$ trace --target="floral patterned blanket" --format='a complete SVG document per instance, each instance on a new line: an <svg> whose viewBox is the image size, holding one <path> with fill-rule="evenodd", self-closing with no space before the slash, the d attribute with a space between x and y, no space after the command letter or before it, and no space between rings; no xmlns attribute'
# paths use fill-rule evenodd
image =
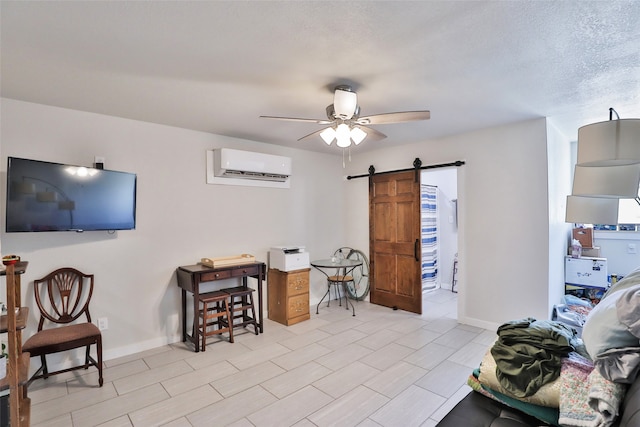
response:
<svg viewBox="0 0 640 427"><path fill-rule="evenodd" d="M591 361L575 353L571 353L562 365L560 379L560 402L558 422L563 426L578 427L607 427L612 425L619 413L619 408L624 398L627 386L623 384L614 383L602 377Z"/></svg>

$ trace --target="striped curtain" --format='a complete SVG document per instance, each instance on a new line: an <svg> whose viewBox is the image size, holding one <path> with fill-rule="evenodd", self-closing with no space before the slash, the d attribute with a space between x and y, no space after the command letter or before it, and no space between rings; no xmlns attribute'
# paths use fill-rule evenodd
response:
<svg viewBox="0 0 640 427"><path fill-rule="evenodd" d="M422 289L425 290L435 289L438 284L437 229L437 186L421 185L421 235L422 257Z"/></svg>

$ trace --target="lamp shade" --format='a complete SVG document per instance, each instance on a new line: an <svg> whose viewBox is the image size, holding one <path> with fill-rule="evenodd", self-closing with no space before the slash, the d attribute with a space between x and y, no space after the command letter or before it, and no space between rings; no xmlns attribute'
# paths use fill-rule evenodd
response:
<svg viewBox="0 0 640 427"><path fill-rule="evenodd" d="M594 224L618 224L619 200L611 198L585 197L579 196L570 196L567 197L565 222L573 223Z"/></svg>
<svg viewBox="0 0 640 427"><path fill-rule="evenodd" d="M349 147L351 144L350 133L350 129L348 125L343 123L338 125L336 129L337 146L343 148Z"/></svg>
<svg viewBox="0 0 640 427"><path fill-rule="evenodd" d="M334 108L335 116L341 119L346 120L351 119L356 111L357 105L357 94L349 89L348 91L346 87L339 87L335 89L334 98Z"/></svg>
<svg viewBox="0 0 640 427"><path fill-rule="evenodd" d="M362 128L356 126L352 130L351 128L350 136L354 143L357 145L363 141L367 135L367 133L361 129Z"/></svg>
<svg viewBox="0 0 640 427"><path fill-rule="evenodd" d="M331 144L335 138L336 134L335 130L331 127L324 129L320 134L321 137L327 145L331 145Z"/></svg>
<svg viewBox="0 0 640 427"><path fill-rule="evenodd" d="M36 195L36 200L39 202L49 203L52 202L57 202L58 200L58 195L56 192L52 191L45 191L41 192L37 192Z"/></svg>
<svg viewBox="0 0 640 427"><path fill-rule="evenodd" d="M15 182L13 183L15 190L16 191L20 194L35 194L36 192L36 188L35 183L33 183L21 181L22 182Z"/></svg>
<svg viewBox="0 0 640 427"><path fill-rule="evenodd" d="M638 191L640 184L640 162L635 164L602 166L584 166L580 164L576 165L574 175L572 195L577 196L604 197L605 198L627 198L634 199L638 197Z"/></svg>
<svg viewBox="0 0 640 427"><path fill-rule="evenodd" d="M585 166L623 165L625 164L640 163L640 119L618 119L586 125L578 129L578 147L577 164Z"/></svg>
<svg viewBox="0 0 640 427"><path fill-rule="evenodd" d="M60 210L64 210L71 211L75 210L75 202L71 200L64 200L58 202L58 209Z"/></svg>

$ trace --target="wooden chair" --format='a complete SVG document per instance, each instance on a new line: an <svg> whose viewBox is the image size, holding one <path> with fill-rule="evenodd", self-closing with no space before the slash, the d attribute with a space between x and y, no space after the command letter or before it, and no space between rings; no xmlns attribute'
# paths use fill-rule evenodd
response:
<svg viewBox="0 0 640 427"><path fill-rule="evenodd" d="M198 326L201 339L201 351L206 351L206 341L208 336L216 335L220 335L226 332L229 332L229 342L234 343L233 332L233 323L231 319L231 314L228 299L228 293L221 291L215 291L209 293L201 294L199 299L201 306L199 316L201 320Z"/></svg>
<svg viewBox="0 0 640 427"><path fill-rule="evenodd" d="M255 307L253 299L253 295L254 289L244 286L240 286L230 288L222 289L222 292L228 293L230 300L229 307L231 323L233 323L233 327L245 327L253 324L255 336L259 334Z"/></svg>
<svg viewBox="0 0 640 427"><path fill-rule="evenodd" d="M80 369L87 369L91 366L95 366L98 370L99 376L99 386L103 386L102 363L102 340L101 333L97 326L91 323L89 308L94 286L94 274L85 274L73 268L59 268L41 279L34 281L34 293L40 316L37 332L23 344L23 352L29 352L32 357L40 356L41 366L29 380L29 384L36 379ZM52 372L48 370L46 355L81 348L85 348L84 364ZM90 354L91 345L96 345L97 355L97 362ZM80 318L84 316L86 320Z"/></svg>

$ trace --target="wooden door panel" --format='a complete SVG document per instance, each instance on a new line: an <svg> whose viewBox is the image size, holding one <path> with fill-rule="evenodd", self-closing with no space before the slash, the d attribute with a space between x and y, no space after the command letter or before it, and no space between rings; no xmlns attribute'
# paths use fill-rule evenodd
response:
<svg viewBox="0 0 640 427"><path fill-rule="evenodd" d="M420 313L422 299L420 258L416 259L416 251L420 252L420 189L414 171L370 177L370 284L371 288L370 301L373 303L405 310Z"/></svg>
<svg viewBox="0 0 640 427"><path fill-rule="evenodd" d="M401 243L411 243L411 250L413 250L413 245L415 240L414 231L415 226L413 222L416 220L413 212L416 208L415 203L407 202L397 203L398 217L404 219L398 223L396 220L396 224L398 228L396 235L396 242Z"/></svg>
<svg viewBox="0 0 640 427"><path fill-rule="evenodd" d="M387 196L391 194L393 189L392 188L391 183L386 181L379 181L374 187L374 192L373 196L376 197L382 197L386 195L388 195Z"/></svg>
<svg viewBox="0 0 640 427"><path fill-rule="evenodd" d="M404 178L396 181L396 197L407 196L413 199L413 190L415 181L415 177Z"/></svg>
<svg viewBox="0 0 640 427"><path fill-rule="evenodd" d="M390 203L378 203L374 208L374 221L379 224L389 224L389 227L376 227L374 239L380 242L389 242L391 239L391 235L395 233L392 221L393 216L391 211L392 207Z"/></svg>
<svg viewBox="0 0 640 427"><path fill-rule="evenodd" d="M376 255L374 264L376 269L374 273L376 280L376 290L382 293L392 293L395 289L395 271L394 267L395 257L391 254L379 254Z"/></svg>
<svg viewBox="0 0 640 427"><path fill-rule="evenodd" d="M409 257L405 256L398 256L397 269L398 269L397 276L398 278L396 291L398 295L405 297L414 297L416 291L412 274L414 268L415 260L413 256Z"/></svg>

